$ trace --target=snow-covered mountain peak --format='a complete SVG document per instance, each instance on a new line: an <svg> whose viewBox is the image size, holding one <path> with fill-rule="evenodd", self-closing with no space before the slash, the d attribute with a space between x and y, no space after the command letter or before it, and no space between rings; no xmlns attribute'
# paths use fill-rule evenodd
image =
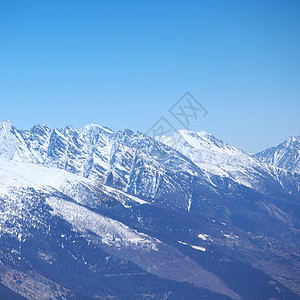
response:
<svg viewBox="0 0 300 300"><path fill-rule="evenodd" d="M1 148L1 144L5 142L6 137L10 134L11 131L14 127L13 123L11 121L5 120L1 120L0 123L0 146Z"/></svg>
<svg viewBox="0 0 300 300"><path fill-rule="evenodd" d="M14 125L13 124L11 121L7 120L0 120L0 128L4 129L5 128L10 128Z"/></svg>
<svg viewBox="0 0 300 300"><path fill-rule="evenodd" d="M42 124L37 124L39 125L34 125L30 130L30 132L34 132L39 133L43 132L48 131L48 132L52 130L51 129L48 125Z"/></svg>
<svg viewBox="0 0 300 300"><path fill-rule="evenodd" d="M286 147L288 147L294 144L294 143L298 144L296 143L300 144L300 136L291 136L287 138L283 143L284 143Z"/></svg>
<svg viewBox="0 0 300 300"><path fill-rule="evenodd" d="M175 133L174 136L177 135L177 141L178 139L178 134L182 137L185 142L190 146L201 151L205 151L208 150L212 152L224 153L225 152L229 155L246 154L245 152L238 148L234 146L228 144L217 137L205 131L195 132L187 130L179 130L178 133Z"/></svg>
<svg viewBox="0 0 300 300"><path fill-rule="evenodd" d="M182 130L178 130L178 134L179 133L182 135L188 135L196 137L203 139L205 139L216 138L213 135L203 130L199 131L200 132L196 132L186 129L180 129Z"/></svg>
<svg viewBox="0 0 300 300"><path fill-rule="evenodd" d="M254 155L256 158L265 163L284 169L294 172L300 173L300 136L290 136L283 142L277 146L269 148Z"/></svg>
<svg viewBox="0 0 300 300"><path fill-rule="evenodd" d="M199 146L201 145L205 147L209 147L210 144L214 144L218 139L211 134L205 131L195 132L188 130L179 130L178 133L174 133L177 134L178 134L190 144L194 144L194 145L198 144Z"/></svg>
<svg viewBox="0 0 300 300"><path fill-rule="evenodd" d="M151 138L142 133L134 132L127 129L115 132L95 124L87 124L78 130L70 126L61 129L51 128L46 125L36 125L30 131L17 129L8 121L2 121L0 129L0 157L16 161L34 163L66 170L66 171L99 181L143 197L156 197L158 190L164 186L164 190L173 189L172 174L184 172L190 176L205 176L204 180L210 184L212 177L217 176L226 177L248 187L260 189L263 181L262 176L272 176L268 180L278 180L276 167L271 166L277 164L260 161L257 157L228 144L211 134L204 131L194 132L187 130L181 130L168 137L161 137ZM289 160L298 165L297 158L299 156L298 137L288 139L289 143L296 146L284 146L285 153L292 151ZM146 183L142 190L140 180Z"/></svg>
<svg viewBox="0 0 300 300"><path fill-rule="evenodd" d="M96 131L98 130L103 131L109 133L113 133L113 131L107 127L98 125L99 124L87 124L85 125L78 130L81 131Z"/></svg>
<svg viewBox="0 0 300 300"><path fill-rule="evenodd" d="M182 130L175 133L170 137L159 137L157 139L178 151L195 163L199 167L204 170L208 178L215 176L215 175L232 179L238 183L258 190L262 190L262 183L265 179L265 176L273 178L276 178L277 170L258 160L256 157L249 153L245 152L237 147L228 144L216 137L204 131L198 132L194 132L186 130Z"/></svg>

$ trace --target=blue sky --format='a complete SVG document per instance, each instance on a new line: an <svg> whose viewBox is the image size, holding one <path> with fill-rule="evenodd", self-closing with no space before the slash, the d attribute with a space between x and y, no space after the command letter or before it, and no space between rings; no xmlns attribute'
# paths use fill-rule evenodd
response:
<svg viewBox="0 0 300 300"><path fill-rule="evenodd" d="M87 123L97 123L117 130L125 128L145 132L162 116L168 116L168 110L178 98L187 91L191 92L208 111L208 115L194 124L191 129L196 131L205 130L247 151L255 152L277 144L290 135L300 135L300 1L107 1L0 1L0 119L10 119L18 128L27 129L38 123L59 127L70 125L78 128Z"/></svg>

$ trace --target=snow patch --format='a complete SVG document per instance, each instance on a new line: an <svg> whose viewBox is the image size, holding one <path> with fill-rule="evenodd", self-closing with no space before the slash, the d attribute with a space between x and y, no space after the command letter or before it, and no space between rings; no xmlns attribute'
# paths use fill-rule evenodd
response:
<svg viewBox="0 0 300 300"><path fill-rule="evenodd" d="M84 233L92 232L101 238L103 244L105 244L119 248L124 247L128 247L145 250L158 250L159 241L152 238L146 234L137 231L132 229L120 222L103 216L91 211L88 209L77 204L56 198L52 197L47 199L47 203L53 210L53 214L61 217L71 224L76 229Z"/></svg>
<svg viewBox="0 0 300 300"><path fill-rule="evenodd" d="M191 246L192 248L196 250L198 250L204 252L206 251L206 248L200 246L192 245Z"/></svg>

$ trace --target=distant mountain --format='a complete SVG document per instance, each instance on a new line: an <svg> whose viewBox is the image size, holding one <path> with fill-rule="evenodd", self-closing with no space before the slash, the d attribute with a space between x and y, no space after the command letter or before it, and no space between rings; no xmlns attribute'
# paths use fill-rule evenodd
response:
<svg viewBox="0 0 300 300"><path fill-rule="evenodd" d="M275 147L270 148L256 154L255 153L255 157L261 161L266 163L292 172L296 172L300 173L300 136L291 137L287 138L284 142Z"/></svg>
<svg viewBox="0 0 300 300"><path fill-rule="evenodd" d="M229 178L237 183L256 190L266 193L281 192L282 188L292 194L299 194L299 175L291 174L288 169L285 171L267 163L262 162L254 156L234 146L228 144L208 133L204 131L198 132L194 132L187 130L180 130L169 137L157 137L158 140L168 145L187 157L203 170L207 177L219 176L222 178Z"/></svg>
<svg viewBox="0 0 300 300"><path fill-rule="evenodd" d="M99 125L87 125L78 130L69 126L63 129L51 128L45 125L36 125L29 131L17 129L10 121L1 121L0 127L0 293L9 297L35 299L289 299L295 299L300 296L298 273L300 269L299 251L300 207L300 174L260 161L257 157L228 144L205 132L180 131L172 136L153 139L143 134L125 130L114 132Z"/></svg>

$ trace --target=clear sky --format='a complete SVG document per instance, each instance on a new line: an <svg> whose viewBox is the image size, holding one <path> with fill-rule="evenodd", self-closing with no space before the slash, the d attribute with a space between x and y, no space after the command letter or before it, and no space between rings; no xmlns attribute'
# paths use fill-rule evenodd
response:
<svg viewBox="0 0 300 300"><path fill-rule="evenodd" d="M92 1L59 1L1 0L0 7L0 119L10 119L18 128L27 129L38 123L58 127L69 125L79 128L87 123L95 123L117 130L125 128L145 132L160 117L168 114L168 110L179 97L187 91L191 92L208 111L208 115L192 125L194 131L205 130L234 145L252 153L277 144L290 135L300 135L300 1L254 1L173 1Z"/></svg>

